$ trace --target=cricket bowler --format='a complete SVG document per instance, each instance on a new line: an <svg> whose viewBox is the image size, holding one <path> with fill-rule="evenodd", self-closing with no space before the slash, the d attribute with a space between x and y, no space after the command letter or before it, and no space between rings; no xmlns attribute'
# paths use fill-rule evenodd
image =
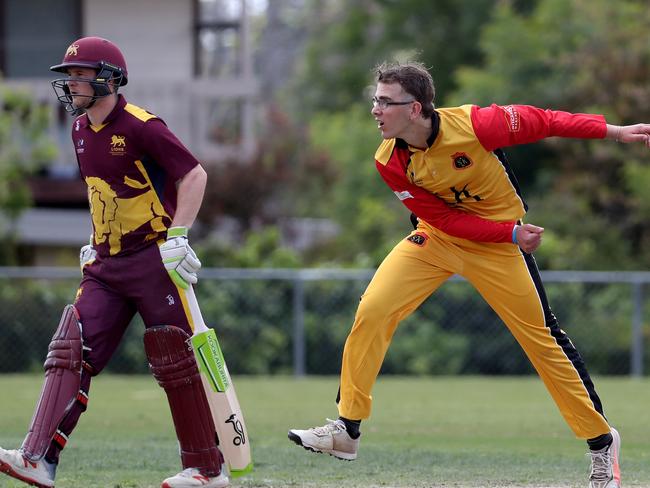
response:
<svg viewBox="0 0 650 488"><path fill-rule="evenodd" d="M462 276L471 283L500 317L523 348L576 437L586 439L591 460L589 488L619 488L621 476L619 464L620 436L605 417L603 406L580 355L552 312L530 247L522 245L521 222L527 210L517 182L501 148L556 137L611 140L620 143L641 143L650 148L650 124L620 126L608 124L602 115L575 114L521 105L479 107L473 104L450 108L434 107L434 85L430 74L421 63L383 64L376 68L377 81L371 112L384 139L375 154L375 166L391 190L417 218L415 231L398 243L381 264L362 297L351 330L344 346L338 403L338 418L320 427L289 430L289 439L306 449L348 460L356 459L360 438L360 422L370 416L373 386L397 326L454 273ZM516 223L491 232L465 223L467 216L482 217L497 224ZM445 217L439 210L441 200L466 216L452 215ZM541 237L543 229L533 227L528 230Z"/></svg>
<svg viewBox="0 0 650 488"><path fill-rule="evenodd" d="M196 281L200 263L188 242L188 229L192 226L202 202L207 176L201 165L158 117L128 102L117 90L128 82L127 66L123 54L113 42L97 37L84 37L69 45L61 63L50 68L67 76L52 82L55 93L68 112L77 116L72 125L72 137L81 176L87 184L93 231L90 243L81 249L80 262L83 276L73 304L66 306L49 347L45 365L45 380L26 437L18 450L0 450L0 472L40 488L53 488L60 455L88 404L91 379L102 371L116 350L127 327L137 311L145 323L144 344L151 371L167 396L179 444L182 471L162 481L161 488L221 488L229 486L228 476L222 472L223 456L217 445L214 425L193 353L187 342L192 333L185 292Z"/></svg>

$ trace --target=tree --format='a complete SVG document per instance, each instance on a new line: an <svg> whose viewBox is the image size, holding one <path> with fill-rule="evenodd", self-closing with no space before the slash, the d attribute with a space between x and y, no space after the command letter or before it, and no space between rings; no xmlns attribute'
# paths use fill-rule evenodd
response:
<svg viewBox="0 0 650 488"><path fill-rule="evenodd" d="M0 263L7 265L17 265L16 247L15 222L23 211L31 205L31 195L27 182L28 176L54 159L56 152L56 147L46 134L49 122L47 107L37 104L29 94L0 85L0 213L5 220L0 227L0 234L4 243L0 252Z"/></svg>
<svg viewBox="0 0 650 488"><path fill-rule="evenodd" d="M650 73L650 45L646 42L650 19L646 1L623 0L613 3L606 0L542 0L528 15L516 13L510 2L501 2L491 23L484 30L479 40L486 64L479 67L466 66L457 71L458 89L450 99L452 103L526 103L576 112L603 113L611 123L620 124L650 121L650 89L646 83ZM650 241L650 207L642 182L650 179L647 149L637 146L623 146L604 141L582 142L559 139L546 141L547 154L539 156L525 151L517 153L527 166L535 165L536 194L531 201L530 219L548 228L548 238L538 252L542 266L548 268L603 269L647 269L650 265L650 254L644 252Z"/></svg>
<svg viewBox="0 0 650 488"><path fill-rule="evenodd" d="M313 110L328 112L342 111L362 98L369 99L368 85L372 83L372 67L386 60L418 60L430 67L440 95L438 103L455 88L454 69L461 64L476 65L481 64L482 54L475 42L482 26L489 21L491 12L498 0L438 0L434 2L417 0L364 0L352 3L339 1L313 2L311 18L319 21L311 26L311 34L297 82L301 95L303 115L309 116ZM527 5L533 2L518 2Z"/></svg>

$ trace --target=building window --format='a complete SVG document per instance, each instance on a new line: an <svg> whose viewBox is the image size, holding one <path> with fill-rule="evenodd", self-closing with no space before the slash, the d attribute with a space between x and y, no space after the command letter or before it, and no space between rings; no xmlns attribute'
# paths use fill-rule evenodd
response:
<svg viewBox="0 0 650 488"><path fill-rule="evenodd" d="M208 137L212 142L222 145L237 145L241 143L242 129L242 115L243 105L241 99L221 99L209 103Z"/></svg>
<svg viewBox="0 0 650 488"><path fill-rule="evenodd" d="M241 74L242 40L243 31L242 26L245 0L196 0L195 9L195 76L202 78L236 77Z"/></svg>
<svg viewBox="0 0 650 488"><path fill-rule="evenodd" d="M0 0L0 70L5 78L38 78L51 77L50 66L60 63L67 47L71 42L80 37L81 27L81 0Z"/></svg>

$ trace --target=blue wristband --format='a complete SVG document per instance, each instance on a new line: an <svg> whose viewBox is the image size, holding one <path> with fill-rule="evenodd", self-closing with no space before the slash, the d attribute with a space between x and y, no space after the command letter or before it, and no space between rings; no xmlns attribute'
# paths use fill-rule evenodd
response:
<svg viewBox="0 0 650 488"><path fill-rule="evenodd" d="M516 233L518 225L516 225L513 227L512 236L512 241L514 244L518 244L517 240L517 236Z"/></svg>

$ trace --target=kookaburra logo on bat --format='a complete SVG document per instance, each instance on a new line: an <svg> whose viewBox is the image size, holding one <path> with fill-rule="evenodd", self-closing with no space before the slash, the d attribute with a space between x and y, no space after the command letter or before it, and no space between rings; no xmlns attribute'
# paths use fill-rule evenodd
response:
<svg viewBox="0 0 650 488"><path fill-rule="evenodd" d="M237 417L234 413L226 420L226 423L231 423L236 435L233 439L233 445L239 446L246 443L245 435L241 421Z"/></svg>

